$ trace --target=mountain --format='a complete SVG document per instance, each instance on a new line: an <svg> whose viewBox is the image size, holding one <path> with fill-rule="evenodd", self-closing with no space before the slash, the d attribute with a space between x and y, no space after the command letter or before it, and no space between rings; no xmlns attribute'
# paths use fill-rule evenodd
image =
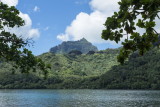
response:
<svg viewBox="0 0 160 107"><path fill-rule="evenodd" d="M17 71L13 76L12 72L12 68L10 64L6 63L4 63L0 64L0 88L50 88L78 88L83 87L81 83L85 82L86 81L94 79L96 77L100 76L111 69L112 66L118 64L116 61L116 56L118 55L119 49L106 49L108 50L99 51L95 53L89 54L75 55L65 54L61 54L45 53L39 56L37 56L47 63L51 64L51 69L46 80L43 79L43 75L38 72L37 73L21 74L21 73Z"/></svg>
<svg viewBox="0 0 160 107"><path fill-rule="evenodd" d="M94 46L84 38L80 39L82 40L74 41L70 41L64 42L61 44L50 49L51 54L52 53L56 53L61 54L68 53L74 50L77 50L82 52L83 53L88 53L90 51L98 51L97 47L95 46Z"/></svg>
<svg viewBox="0 0 160 107"><path fill-rule="evenodd" d="M136 52L132 54L127 62L123 65L116 65L112 67L109 71L97 78L100 78L97 80L99 84L99 87L107 89L160 89L160 53L160 49L155 47L156 48L154 48L147 52L142 56L140 55Z"/></svg>
<svg viewBox="0 0 160 107"><path fill-rule="evenodd" d="M36 73L22 74L20 72L16 72L14 75L11 73L12 69L11 65L7 63L0 63L0 88L6 89L13 88L38 88L65 89L81 89L81 88L85 89L89 88L90 89L160 89L160 49L156 48L153 48L142 56L137 53L132 54L128 60L123 65L119 65L116 58L120 50L121 49L109 49L90 54L75 55L65 54L61 54L45 53L39 56L43 60L47 63L51 63L51 69L48 74L48 78L43 80L43 75L39 72Z"/></svg>

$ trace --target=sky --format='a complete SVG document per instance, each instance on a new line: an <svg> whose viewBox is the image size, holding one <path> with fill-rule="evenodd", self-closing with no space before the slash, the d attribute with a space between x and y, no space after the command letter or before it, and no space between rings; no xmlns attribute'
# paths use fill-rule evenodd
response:
<svg viewBox="0 0 160 107"><path fill-rule="evenodd" d="M74 41L79 40L84 37L85 38L94 45L98 47L99 50L101 50L109 48L115 48L119 46L120 46L113 42L101 39L101 33L104 28L105 28L103 24L105 23L107 17L112 16L113 12L118 10L118 7L117 2L120 0L64 0L1 0L2 2L7 4L10 6L15 6L20 12L20 16L24 21L25 19L25 26L24 26L20 28L13 28L11 31L16 34L25 38L30 38L34 41L33 46L31 45L27 48L32 51L34 55L39 55L46 52L49 52L50 48L60 44L64 41Z"/></svg>
<svg viewBox="0 0 160 107"><path fill-rule="evenodd" d="M13 28L11 31L16 34L25 38L32 38L33 42L33 46L31 45L27 47L28 49L32 51L34 55L39 55L43 53L47 52L51 49L50 48L60 44L64 41L74 41L82 39L83 37L85 38L94 45L98 47L99 50L101 50L109 48L115 48L119 46L120 46L113 42L101 39L101 33L104 28L104 24L106 20L107 17L112 15L114 11L118 10L118 6L117 3L119 0L110 1L110 0L97 0L1 0L2 2L7 4L10 6L15 6L20 12L20 16L24 21L25 19L25 26L24 26L20 28Z"/></svg>
<svg viewBox="0 0 160 107"><path fill-rule="evenodd" d="M33 46L27 47L28 49L32 51L34 55L39 55L46 52L49 52L50 48L55 46L58 45L64 41L75 41L80 39L84 37L85 38L94 45L98 47L99 50L101 50L109 48L116 48L120 46L120 44L116 44L115 42L110 41L106 41L102 39L101 38L101 34L103 29L105 29L104 24L107 18L108 17L112 15L114 11L118 11L118 7L119 7L117 3L119 0L0 0L3 2L9 5L10 6L16 6L16 7L20 12L20 16L24 21L25 19L25 26L19 28L15 28L11 29L10 30L14 33L25 38L30 38L34 41Z"/></svg>

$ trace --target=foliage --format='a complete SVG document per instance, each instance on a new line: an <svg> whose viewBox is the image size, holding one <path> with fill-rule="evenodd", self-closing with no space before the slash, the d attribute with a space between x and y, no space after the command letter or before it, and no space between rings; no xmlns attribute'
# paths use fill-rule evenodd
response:
<svg viewBox="0 0 160 107"><path fill-rule="evenodd" d="M25 23L19 16L19 11L13 6L9 7L1 2L0 3L0 59L2 59L5 61L12 63L14 68L17 69L18 69L22 72L28 73L31 70L35 72L38 68L44 71L43 73L46 75L47 73L47 68L48 68L45 64L41 59L35 57L32 53L32 52L26 49L25 46L29 44L29 41L17 36L16 35L11 33L12 32L7 32L6 29L23 26Z"/></svg>
<svg viewBox="0 0 160 107"><path fill-rule="evenodd" d="M160 50L156 48L152 49L148 52L145 53L144 56L140 56L137 52L131 55L128 61L123 65L113 66L112 69L101 76L100 76L98 81L99 81L100 86L98 86L102 88L113 89L160 89L159 82L160 84L160 71L159 73L160 67L159 68L160 60Z"/></svg>
<svg viewBox="0 0 160 107"><path fill-rule="evenodd" d="M0 63L0 88L34 88L41 89L39 88L64 89L71 89L75 88L79 89L83 88L88 89L160 89L160 66L159 68L160 62L160 49L154 48L144 54L144 56L141 56L136 52L130 56L129 60L122 65L115 65L116 61L116 56L120 49L113 50L115 49L108 49L100 53L96 53L91 55L79 55L73 58L67 55L63 55L48 53L46 53L40 56L38 56L47 62L51 63L51 70L48 74L48 78L44 80L41 74L37 73L22 74L17 71L14 75L10 73L11 65L7 63Z"/></svg>
<svg viewBox="0 0 160 107"><path fill-rule="evenodd" d="M104 25L105 25L106 29L102 31L102 38L106 40L109 40L117 42L116 43L120 42L122 38L126 35L127 37L122 43L123 47L120 52L120 53L117 58L119 62L123 64L126 59L128 58L131 53L137 50L138 50L140 55L142 55L152 47L152 44L158 41L158 35L159 35L155 29L156 24L154 20L159 19L160 5L160 1L158 0L121 0L121 1L117 3L119 4L120 8L119 12L115 12L113 16L107 18L107 19ZM141 34L135 30L138 28L140 28L145 30L146 31L142 34Z"/></svg>
<svg viewBox="0 0 160 107"><path fill-rule="evenodd" d="M64 42L61 44L57 46L50 49L50 52L53 53L66 54L73 50L77 50L83 52L81 53L86 53L90 51L98 51L97 47L94 46L84 38L80 39L82 40L76 41L70 41Z"/></svg>
<svg viewBox="0 0 160 107"><path fill-rule="evenodd" d="M86 54L90 55L95 53L95 51L90 51Z"/></svg>
<svg viewBox="0 0 160 107"><path fill-rule="evenodd" d="M109 70L112 66L117 64L116 61L116 56L118 53L119 49L109 49L102 51L105 53L97 53L89 55L87 54L77 55L73 57L73 56L66 54L61 54L45 53L39 56L37 56L47 63L51 63L51 69L49 73L48 74L48 78L45 79L47 80L42 79L43 75L39 74L39 72L35 73L30 73L26 75L21 73L17 72L16 71L14 75L12 75L11 70L12 69L11 64L7 63L1 63L0 66L0 83L1 87L0 88L47 88L90 88L89 86L91 81L95 81L97 78L94 77L99 76L103 74ZM92 87L96 87L97 85L98 84L92 83Z"/></svg>
<svg viewBox="0 0 160 107"><path fill-rule="evenodd" d="M71 51L67 54L74 55L81 55L82 53L82 52L77 50L73 50Z"/></svg>
<svg viewBox="0 0 160 107"><path fill-rule="evenodd" d="M119 49L108 49L103 51L105 53L98 53L98 52L94 54L88 55L89 54L75 55L75 56L67 54L58 54L46 53L39 56L41 59L47 63L50 63L51 65L51 71L56 72L58 72L58 74L66 75L77 74L77 72L83 72L87 75L89 76L94 75L100 75L104 73L109 70L112 66L117 64L116 59L116 55L118 55ZM80 73L78 74L83 74L84 73ZM78 75L80 76L82 75Z"/></svg>

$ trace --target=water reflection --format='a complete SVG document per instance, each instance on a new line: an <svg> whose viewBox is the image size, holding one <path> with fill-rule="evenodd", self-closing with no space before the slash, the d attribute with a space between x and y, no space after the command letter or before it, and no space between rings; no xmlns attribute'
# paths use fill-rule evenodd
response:
<svg viewBox="0 0 160 107"><path fill-rule="evenodd" d="M160 91L139 91L119 90L0 90L0 107L160 107Z"/></svg>

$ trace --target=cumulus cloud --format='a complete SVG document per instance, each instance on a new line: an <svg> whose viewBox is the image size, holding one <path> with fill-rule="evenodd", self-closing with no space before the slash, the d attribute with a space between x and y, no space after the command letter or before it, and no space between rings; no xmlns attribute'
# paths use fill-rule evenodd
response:
<svg viewBox="0 0 160 107"><path fill-rule="evenodd" d="M60 34L56 36L58 37L57 38L63 41L69 41L69 35L67 34Z"/></svg>
<svg viewBox="0 0 160 107"><path fill-rule="evenodd" d="M29 38L38 37L39 37L40 33L39 33L38 29L30 29L28 33Z"/></svg>
<svg viewBox="0 0 160 107"><path fill-rule="evenodd" d="M67 27L65 33L66 31L66 34L62 34L57 36L58 39L62 39L66 41L69 40L78 40L84 37L89 41L95 43L98 41L99 42L104 42L104 40L103 40L99 37L101 33L102 29L104 29L104 28L103 24L106 18L103 14L97 11L90 14L90 15L86 13L84 13L82 12L77 15L76 19L72 22L70 26Z"/></svg>
<svg viewBox="0 0 160 107"><path fill-rule="evenodd" d="M9 6L16 6L18 4L18 0L0 0L2 2L8 5Z"/></svg>
<svg viewBox="0 0 160 107"><path fill-rule="evenodd" d="M119 6L118 7L118 2L121 0L106 0L108 1L104 0L93 0L89 3L91 7L94 11L99 11L103 13L107 13L107 15L109 15L113 13L113 12L118 10Z"/></svg>
<svg viewBox="0 0 160 107"><path fill-rule="evenodd" d="M4 28L8 31L16 34L17 36L22 37L25 39L38 38L40 35L40 33L38 29L33 29L32 26L32 21L29 16L30 15L26 14L20 12L19 16L25 21L25 25L20 27L8 28Z"/></svg>
<svg viewBox="0 0 160 107"><path fill-rule="evenodd" d="M20 12L19 16L25 21L25 25L20 27L8 28L6 26L5 30L8 31L9 31L16 34L17 36L22 37L25 39L27 39L36 38L40 36L40 33L38 29L34 28L32 28L32 21L28 14L27 14ZM10 6L16 6L18 4L18 0L1 0L2 2Z"/></svg>
<svg viewBox="0 0 160 107"><path fill-rule="evenodd" d="M69 26L67 26L65 32L58 35L57 36L58 39L64 41L74 40L78 40L84 37L85 38L89 41L93 43L108 43L112 45L115 45L115 42L110 41L106 41L101 38L101 34L103 29L105 29L105 27L103 25L105 22L107 18L107 17L112 16L114 12L119 10L119 7L118 2L121 0L91 0L89 3L90 6L93 11L90 14L82 12L78 14L74 20L73 20ZM156 21L155 19L157 26L154 28L158 31L156 32L160 32L159 25L160 27L160 21L157 17ZM141 33L142 35L145 31L146 30L137 27L136 31ZM126 35L120 40L123 41L128 37ZM138 19L142 18L140 17L142 16L138 16ZM134 21L137 22L137 20Z"/></svg>
<svg viewBox="0 0 160 107"><path fill-rule="evenodd" d="M105 28L103 24L105 23L107 17L111 16L111 15L113 12L118 10L118 6L117 2L120 0L114 0L110 1L108 0L106 3L106 0L91 0L91 2L89 4L93 11L93 12L89 14L87 13L82 12L78 14L74 20L72 21L70 25L66 27L65 33L64 33L57 35L57 38L63 41L74 40L78 40L84 37L85 38L89 41L93 43L109 43L113 44L115 42L107 41L103 40L101 37L102 30Z"/></svg>
<svg viewBox="0 0 160 107"><path fill-rule="evenodd" d="M37 6L35 6L33 10L35 12L41 11L39 10L41 9Z"/></svg>

